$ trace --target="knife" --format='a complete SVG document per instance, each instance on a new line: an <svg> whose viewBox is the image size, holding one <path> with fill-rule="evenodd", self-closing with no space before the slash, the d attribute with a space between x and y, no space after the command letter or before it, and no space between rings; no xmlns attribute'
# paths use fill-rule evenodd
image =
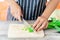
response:
<svg viewBox="0 0 60 40"><path fill-rule="evenodd" d="M32 33L30 32L35 32L34 28L32 28L32 27L27 21L23 19L24 26L25 24L26 26L27 27L23 29L25 29L29 32Z"/></svg>
<svg viewBox="0 0 60 40"><path fill-rule="evenodd" d="M26 26L32 26L25 20L24 19L21 15L19 19L18 18L19 22L23 22Z"/></svg>
<svg viewBox="0 0 60 40"><path fill-rule="evenodd" d="M23 19L23 23L27 26L31 26L27 21Z"/></svg>
<svg viewBox="0 0 60 40"><path fill-rule="evenodd" d="M33 27L25 20L24 19L21 15L21 19L23 23L23 24L27 27L23 29L25 30L25 29L29 32L35 32L34 29L35 28L31 28Z"/></svg>

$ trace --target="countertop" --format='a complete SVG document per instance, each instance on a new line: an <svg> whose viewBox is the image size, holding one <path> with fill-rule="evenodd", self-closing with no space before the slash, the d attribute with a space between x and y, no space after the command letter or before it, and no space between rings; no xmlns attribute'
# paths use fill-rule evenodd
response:
<svg viewBox="0 0 60 40"><path fill-rule="evenodd" d="M60 33L57 33L57 31L53 29L48 29L43 32L45 32L45 36L42 38L27 38L29 39L25 38L15 39L9 39L7 36L8 31L8 27L10 23L20 23L18 22L13 22L11 21L7 22L9 21L4 22L0 21L0 40L60 40ZM28 23L34 23L34 21L28 21Z"/></svg>

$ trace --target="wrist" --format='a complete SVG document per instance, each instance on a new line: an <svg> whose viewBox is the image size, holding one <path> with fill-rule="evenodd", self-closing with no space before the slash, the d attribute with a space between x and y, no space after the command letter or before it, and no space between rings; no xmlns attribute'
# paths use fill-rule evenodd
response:
<svg viewBox="0 0 60 40"><path fill-rule="evenodd" d="M41 17L43 17L47 19L49 18L49 15L45 14L41 15Z"/></svg>
<svg viewBox="0 0 60 40"><path fill-rule="evenodd" d="M44 18L48 20L49 19L45 16L39 16L43 18Z"/></svg>

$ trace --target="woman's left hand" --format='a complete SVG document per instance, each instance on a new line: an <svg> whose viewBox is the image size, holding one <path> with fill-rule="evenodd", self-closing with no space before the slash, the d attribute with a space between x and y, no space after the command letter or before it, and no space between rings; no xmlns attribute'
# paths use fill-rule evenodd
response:
<svg viewBox="0 0 60 40"><path fill-rule="evenodd" d="M37 31L39 31L47 28L48 24L48 19L42 16L40 18L39 16L33 26L33 28Z"/></svg>

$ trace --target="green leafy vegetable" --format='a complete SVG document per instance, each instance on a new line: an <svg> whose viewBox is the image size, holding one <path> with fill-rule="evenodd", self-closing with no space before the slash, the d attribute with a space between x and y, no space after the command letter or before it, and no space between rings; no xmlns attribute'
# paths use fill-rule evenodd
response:
<svg viewBox="0 0 60 40"><path fill-rule="evenodd" d="M30 26L26 27L25 26L22 30L30 32L34 32L34 29Z"/></svg>
<svg viewBox="0 0 60 40"><path fill-rule="evenodd" d="M48 27L48 29L57 29L55 30L60 31L60 20L55 19L57 18L52 18L50 19L53 21L49 22Z"/></svg>

